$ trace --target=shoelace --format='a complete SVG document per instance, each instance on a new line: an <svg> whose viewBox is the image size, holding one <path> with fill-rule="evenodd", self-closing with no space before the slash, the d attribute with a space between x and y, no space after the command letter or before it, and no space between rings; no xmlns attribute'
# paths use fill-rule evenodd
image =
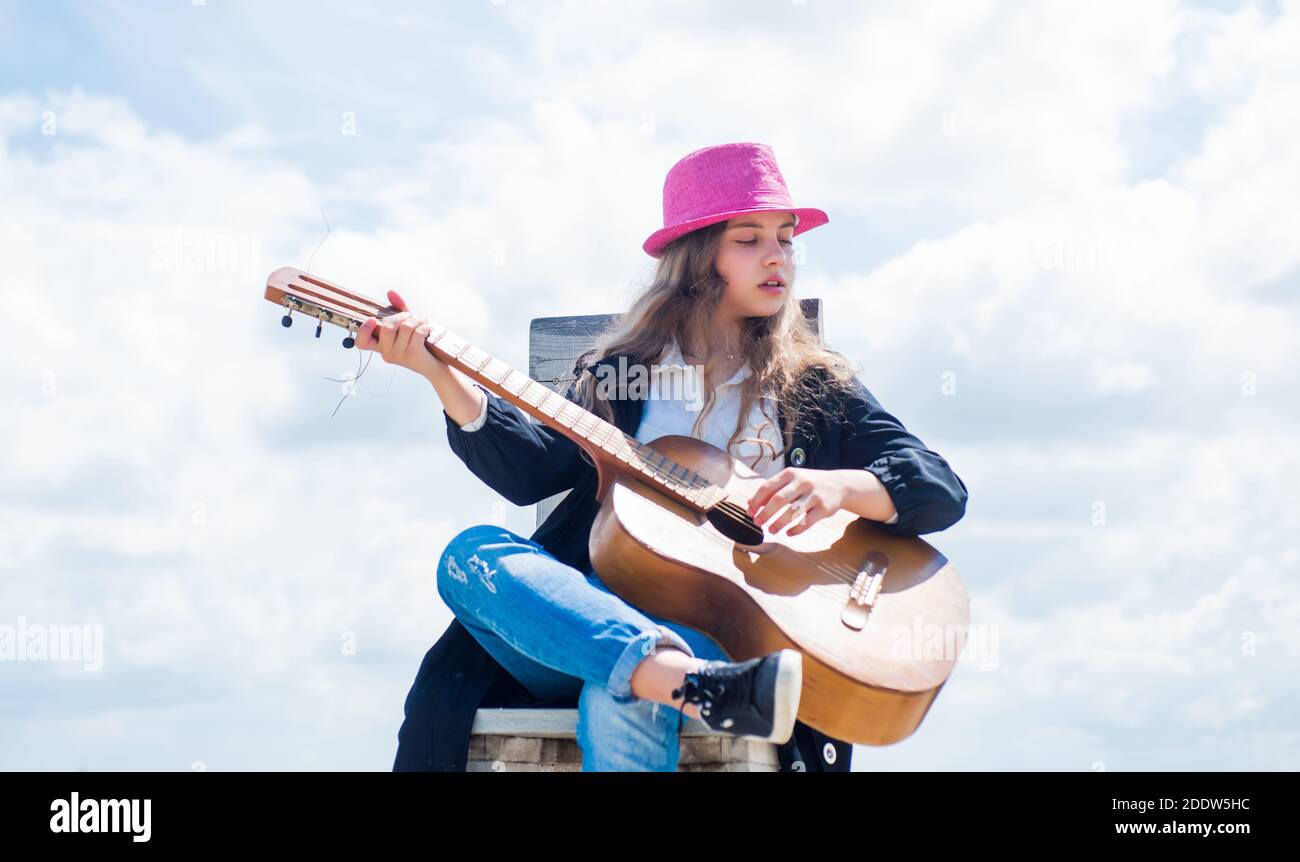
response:
<svg viewBox="0 0 1300 862"><path fill-rule="evenodd" d="M688 702L701 705L700 711L703 718L711 715L714 701L723 702L724 696L729 695L728 699L739 699L742 703L748 700L748 684L752 668L741 668L728 663L705 664L698 672L685 674L683 686L672 691L671 696L675 699L683 697L683 708ZM678 732L679 736L684 722L684 711L679 710Z"/></svg>

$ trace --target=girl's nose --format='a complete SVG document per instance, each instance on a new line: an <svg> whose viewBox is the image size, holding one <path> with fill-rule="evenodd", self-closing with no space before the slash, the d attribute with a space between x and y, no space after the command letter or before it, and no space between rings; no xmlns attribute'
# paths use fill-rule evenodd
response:
<svg viewBox="0 0 1300 862"><path fill-rule="evenodd" d="M764 261L764 263L780 262L784 262L786 258L786 253L784 248L778 241L773 248L769 249Z"/></svg>

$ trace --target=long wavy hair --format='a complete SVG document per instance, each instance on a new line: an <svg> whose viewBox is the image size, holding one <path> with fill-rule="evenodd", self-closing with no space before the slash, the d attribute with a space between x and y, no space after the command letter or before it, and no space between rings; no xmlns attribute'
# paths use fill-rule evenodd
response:
<svg viewBox="0 0 1300 862"><path fill-rule="evenodd" d="M789 449L794 429L809 421L815 412L842 409L837 395L852 390L856 372L851 362L839 352L824 347L803 313L792 282L780 310L771 316L745 318L740 329L738 348L752 374L743 381L737 423L726 448L731 455L742 440L757 443L762 450L750 466L755 467L766 453L775 461ZM727 285L715 267L716 254L727 223L721 222L684 234L663 249L653 280L635 298L628 311L616 318L578 362L575 401L612 424L615 414L587 366L606 357L627 353L629 361L646 365L662 362L673 339L684 352L691 346L708 345L712 336L711 322ZM762 437L744 437L751 411L761 394L764 398L760 410L770 424L778 421L771 411L784 408L787 418L782 450L776 453ZM716 402L716 391L709 388L695 426L697 430ZM716 353L706 358L703 380L708 380L718 362Z"/></svg>

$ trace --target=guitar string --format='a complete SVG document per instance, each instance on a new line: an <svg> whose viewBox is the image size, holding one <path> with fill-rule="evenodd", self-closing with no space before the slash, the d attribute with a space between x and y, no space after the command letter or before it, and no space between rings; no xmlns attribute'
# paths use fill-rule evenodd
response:
<svg viewBox="0 0 1300 862"><path fill-rule="evenodd" d="M330 418L334 418L342 405L356 390L357 386L361 385L364 390L375 397L385 397L391 389L392 383L396 375L395 368L383 393L376 392L361 381L373 358L373 350L366 357L363 365L361 356L362 350L358 349L358 370L352 377L347 379L324 376L327 381L352 384L342 397L331 413ZM304 270L310 276L312 261L333 232L323 205L320 210L325 227L325 234L311 254Z"/></svg>
<svg viewBox="0 0 1300 862"><path fill-rule="evenodd" d="M577 428L585 416L581 415L566 427L582 435L608 453L607 445L614 434L607 433L604 441L597 443L593 435L606 424L622 435L624 446L639 458L637 465L629 462L637 478L645 474L644 466L654 475L665 480L666 489L656 489L662 492L698 488L704 493L719 491L725 495L725 489L675 461L587 411L584 415L596 418L598 423L593 431L585 432ZM825 598L841 603L843 586L852 586L861 575L845 563L840 571L818 561L812 561L814 568L842 586L836 587L828 584L810 584L809 588ZM719 512L722 516L746 529L759 529L748 516L742 517L739 513L744 509L727 495L709 508ZM506 389L511 395L540 410L541 403L555 393L551 389L540 396L536 405L521 396L534 381L529 380L516 393ZM723 535L705 532L709 540L721 546L731 545L744 547ZM566 407L572 405L582 410L581 406L560 396L565 403L558 406L554 414L545 414L560 425L559 416ZM487 379L498 386L502 386L511 369L499 380ZM490 353L479 368L486 368L492 358ZM688 480L691 476L705 483L702 487ZM652 455L658 458L658 463L650 459ZM809 529L816 529L818 525L812 524ZM680 469L683 474L679 477L676 473ZM647 481L648 487L656 487Z"/></svg>
<svg viewBox="0 0 1300 862"><path fill-rule="evenodd" d="M808 586L815 594L840 604L844 603L843 586L852 586L861 575L845 563L839 570L814 559L812 566L839 584L839 588L828 584L809 584ZM711 508L718 510L722 515L733 522L748 528L752 521L739 515L740 505L729 498L725 497ZM720 533L705 532L707 539L720 547L733 546L739 548L745 547ZM645 465L657 474L674 482L678 481L671 471L665 473L659 465L644 460ZM716 489L726 491L714 482L704 486L706 490ZM662 458L661 464L671 460L650 448ZM815 522L808 530L819 530ZM634 441L641 447L647 445ZM683 466L672 462L676 468ZM736 512L731 511L728 506L735 508ZM840 574L844 571L848 576Z"/></svg>
<svg viewBox="0 0 1300 862"><path fill-rule="evenodd" d="M325 235L310 256L304 271L310 275L311 271L311 264L316 254L324 244L331 232L331 228L323 206L320 210L326 229Z"/></svg>
<svg viewBox="0 0 1300 862"><path fill-rule="evenodd" d="M828 584L809 584L808 589L814 592L814 595L820 596L842 605L846 598L843 593L843 586L851 587L857 580L860 573L855 572L847 577L841 577L836 570L821 562L813 561L813 567L837 582L841 586L835 586ZM704 531L707 540L720 547L732 546L743 551L745 546L736 543L722 535ZM850 566L843 564L845 570L851 570Z"/></svg>
<svg viewBox="0 0 1300 862"><path fill-rule="evenodd" d="M824 599L842 608L851 597L844 594L844 586L852 587L860 573L854 573L847 578L841 577L830 567L822 563L814 561L813 566L820 571L826 574L833 580L838 582L839 586L815 583L807 585L807 589L814 598ZM743 549L744 547L720 534L703 531L706 540L724 548L731 547ZM852 570L848 565L844 564L844 570Z"/></svg>
<svg viewBox="0 0 1300 862"><path fill-rule="evenodd" d="M336 406L331 414L332 419L346 399L352 394L374 355L373 351L368 354L366 358L364 367L362 367L362 361L359 350L358 355L358 362L359 370L351 379L325 377L325 379L341 383L352 383L352 385L344 394ZM368 385L365 390L369 391Z"/></svg>
<svg viewBox="0 0 1300 862"><path fill-rule="evenodd" d="M368 368L372 356L366 358L364 367L358 350L358 370L351 379L334 378L327 376L323 379L335 382L343 383L347 382L352 384L344 394L332 412L329 418L333 419L344 402L355 390L357 385ZM310 275L312 263L314 258L331 234L332 229L323 205L320 210L325 227L325 233L309 257L304 272ZM365 388L369 391L369 387Z"/></svg>
<svg viewBox="0 0 1300 862"><path fill-rule="evenodd" d="M624 445L639 457L639 463L650 470L654 475L664 479L669 489L680 490L684 484L688 488L698 488L704 492L719 491L726 495L725 488L707 480L696 472L676 462L610 424L616 431L622 434ZM808 588L815 595L840 604L844 604L843 587L855 584L861 574L845 563L839 570L814 559L811 566L840 585L836 587L828 584L809 584ZM743 518L739 513L745 510L727 495L709 508L715 509L724 517L746 529L760 529L746 514ZM555 392L550 389L538 398L537 405L521 397L524 390L537 381L528 380L516 393L506 389L511 395L540 410L541 403ZM745 547L721 533L710 533L705 531L706 538L720 547ZM560 396L565 404L558 406L554 415L547 414L548 418L555 419L559 423L558 416L569 405L575 406L582 410L581 406ZM592 432L577 431L591 442L595 442L590 435L607 423L585 410L583 414L597 419L598 424ZM502 387L513 368L509 368L499 381L488 378L489 382ZM567 426L569 430L576 430L584 415L580 416ZM693 477L704 482L703 486L684 481L684 477ZM609 451L605 448L613 434L607 434L604 442L598 444L603 451ZM488 354L479 369L485 368L494 357ZM652 454L660 458L657 463L648 458ZM645 472L641 469L634 469L638 477ZM812 524L808 530L817 530L817 524ZM678 468L682 471L682 477L675 475ZM840 571L847 572L847 576L842 575Z"/></svg>
<svg viewBox="0 0 1300 862"><path fill-rule="evenodd" d="M691 471L644 443L628 438L639 448L644 448L658 456L662 460L657 464L643 458L642 462L658 476L665 479L674 490L681 481L673 474L678 467L696 476L700 474ZM760 529L747 514L742 517L740 512L744 511L740 503L725 495L719 502L710 507L710 510L717 510L722 516L746 529ZM814 562L815 566L842 583L852 584L856 579L856 573L846 580L838 576L834 570L819 562ZM702 490L726 493L724 488L701 477L698 477L707 483ZM708 535L716 541L738 544L724 536ZM671 468L665 471L662 466L669 463L673 464ZM809 527L810 531L817 529L816 522ZM642 474L642 470L637 470L638 475Z"/></svg>

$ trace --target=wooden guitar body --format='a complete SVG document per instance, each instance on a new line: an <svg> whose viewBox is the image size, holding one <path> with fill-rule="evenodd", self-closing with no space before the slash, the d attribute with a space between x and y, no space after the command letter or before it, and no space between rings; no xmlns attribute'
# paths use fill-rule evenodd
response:
<svg viewBox="0 0 1300 862"><path fill-rule="evenodd" d="M802 722L840 740L869 745L891 744L913 733L956 664L969 622L969 601L957 572L945 557L922 539L890 536L866 520L842 510L797 536L769 535L767 542L746 547L724 537L707 519L647 484L619 476L610 483L590 535L589 551L595 571L613 592L643 610L707 633L736 661L788 647L803 653L803 689L798 717ZM666 436L649 443L652 448L731 492L734 499L748 499L764 480L712 445L687 436ZM884 573L873 603L865 611L853 597L855 581L867 580L863 567Z"/></svg>

